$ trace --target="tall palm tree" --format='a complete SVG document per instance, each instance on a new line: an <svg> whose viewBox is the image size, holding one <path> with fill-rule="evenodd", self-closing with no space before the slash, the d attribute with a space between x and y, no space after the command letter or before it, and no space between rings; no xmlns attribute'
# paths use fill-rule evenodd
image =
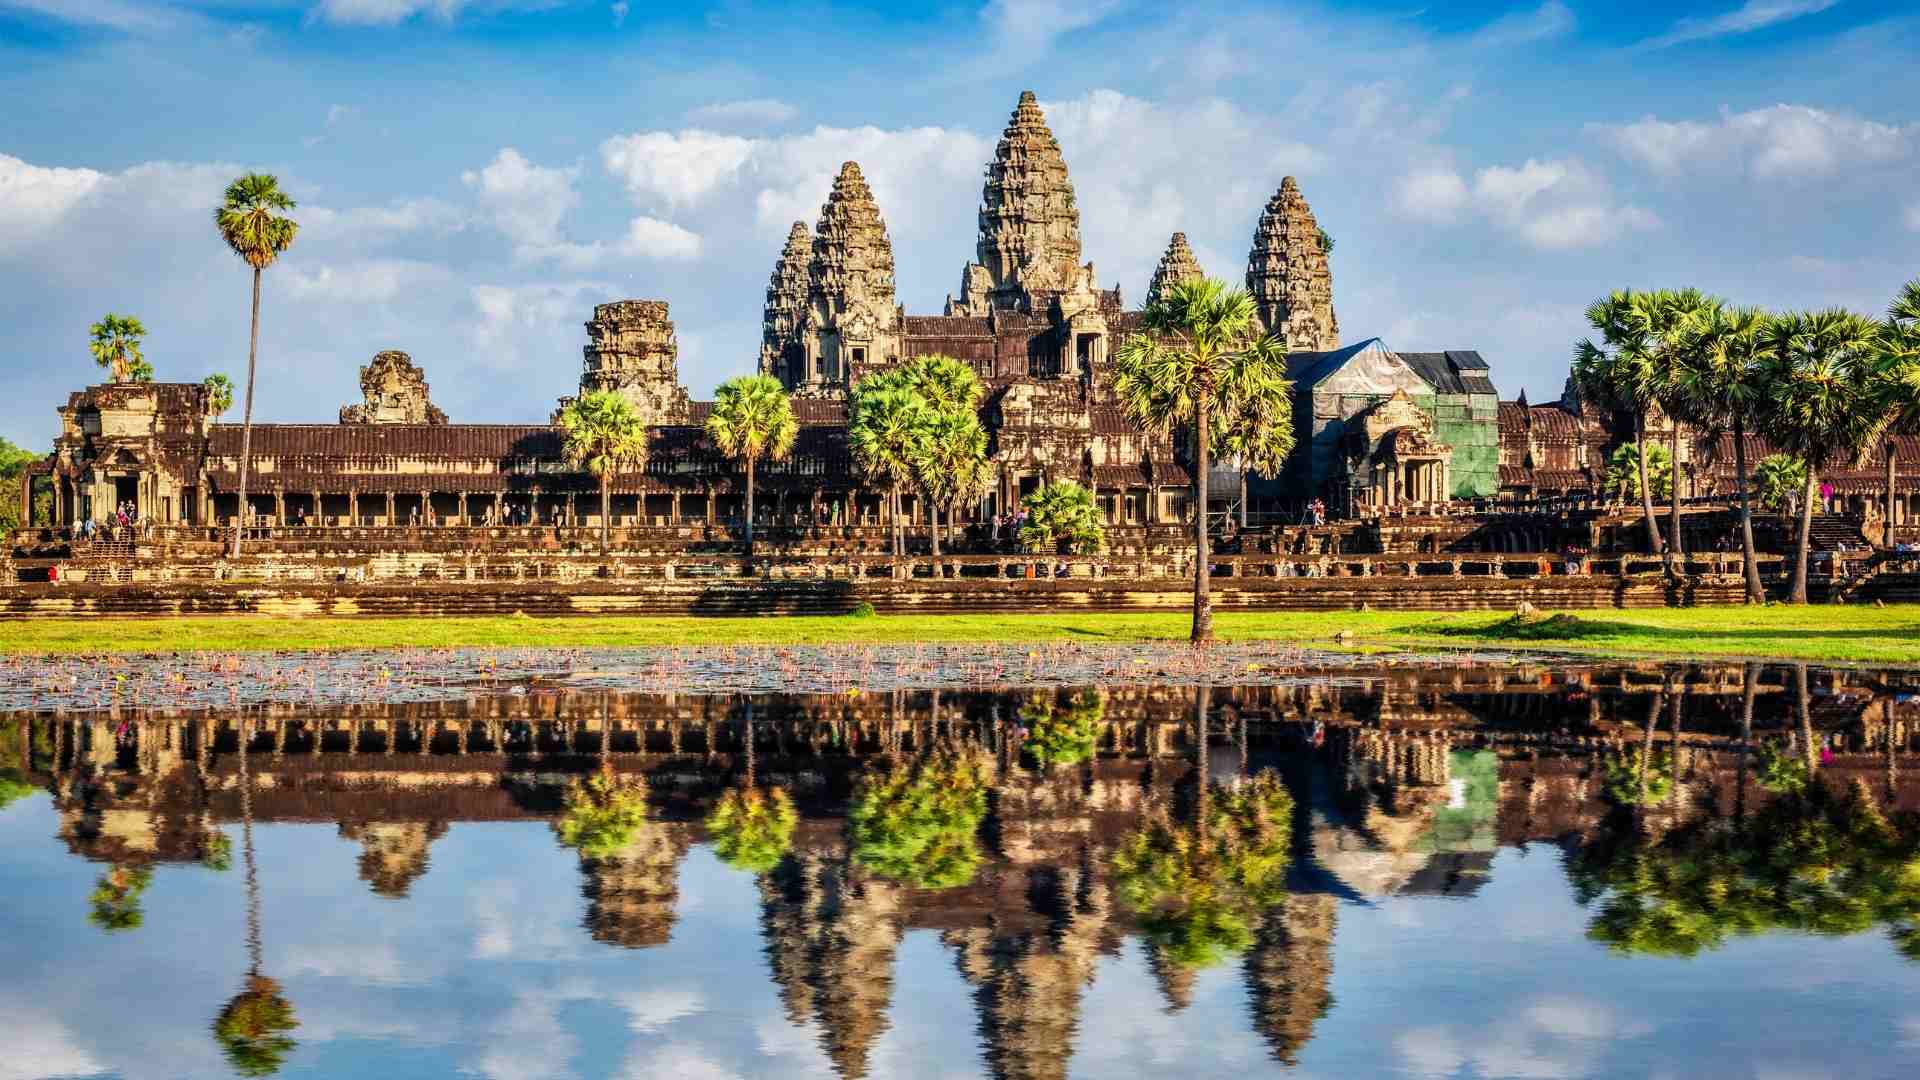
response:
<svg viewBox="0 0 1920 1080"><path fill-rule="evenodd" d="M113 383L137 382L136 367L145 364L141 349L142 339L147 331L137 318L109 313L90 327L90 353L97 364L110 370Z"/></svg>
<svg viewBox="0 0 1920 1080"><path fill-rule="evenodd" d="M1685 559L1682 523L1682 487L1680 480L1682 426L1699 422L1696 408L1681 378L1688 367L1697 364L1708 349L1707 340L1701 331L1723 307L1723 303L1692 288L1676 290L1662 290L1649 294L1648 321L1655 345L1655 396L1670 424L1670 455L1675 471L1670 493L1670 548L1676 560Z"/></svg>
<svg viewBox="0 0 1920 1080"><path fill-rule="evenodd" d="M970 364L945 354L928 354L908 360L901 368L902 381L919 393L936 418L933 439L944 437L960 440L954 447L930 447L935 457L916 463L916 482L935 510L945 507L951 535L953 505L984 490L987 478L985 429L979 424L978 409L986 388ZM940 522L936 519L933 523L932 551L937 556L940 550ZM938 469L950 465L955 471L946 474Z"/></svg>
<svg viewBox="0 0 1920 1080"><path fill-rule="evenodd" d="M955 506L963 500L978 498L986 489L989 477L988 442L987 434L976 413L969 409L963 411L938 411L931 419L912 465L917 484L928 497L934 511L932 551L936 557L940 554L940 511L944 510L947 528L951 536Z"/></svg>
<svg viewBox="0 0 1920 1080"><path fill-rule="evenodd" d="M930 354L910 359L901 369L907 382L918 390L930 408L941 413L975 413L985 393L985 388L970 364L944 354Z"/></svg>
<svg viewBox="0 0 1920 1080"><path fill-rule="evenodd" d="M750 557L753 545L755 474L756 460L763 456L772 461L784 460L791 452L797 437L797 423L787 391L778 379L765 375L748 375L729 380L718 387L714 403L705 425L706 433L726 456L744 461L746 474L745 527L745 551Z"/></svg>
<svg viewBox="0 0 1920 1080"><path fill-rule="evenodd" d="M1600 335L1604 346L1585 339L1575 344L1571 375L1583 396L1606 406L1629 411L1633 417L1636 446L1645 447L1646 416L1659 384L1655 340L1651 323L1653 303L1649 294L1618 290L1587 308L1586 319ZM1640 494L1649 550L1663 555L1671 568L1671 554L1667 552L1656 523L1644 453L1640 458Z"/></svg>
<svg viewBox="0 0 1920 1080"><path fill-rule="evenodd" d="M1240 465L1241 527L1246 527L1248 520L1248 473L1256 471L1269 477L1277 476L1296 444L1292 423L1292 386L1282 378L1266 378L1240 389L1243 396L1221 403L1219 429L1214 441L1214 449L1222 455L1235 457Z"/></svg>
<svg viewBox="0 0 1920 1080"><path fill-rule="evenodd" d="M600 537L602 558L608 554L610 545L611 487L614 474L644 463L647 452L647 427L630 402L616 390L600 390L584 394L561 411L559 422L565 436L564 453L569 461L599 478L600 498Z"/></svg>
<svg viewBox="0 0 1920 1080"><path fill-rule="evenodd" d="M1874 441L1885 440L1885 479L1886 545L1891 546L1896 491L1897 435L1920 435L1920 278L1908 283L1890 306L1880 355L1876 360L1872 378L1871 405L1877 421Z"/></svg>
<svg viewBox="0 0 1920 1080"><path fill-rule="evenodd" d="M1760 360L1765 348L1769 316L1756 308L1726 308L1717 305L1696 323L1697 347L1687 349L1672 378L1678 397L1686 403L1686 411L1716 439L1721 432L1732 431L1747 601L1760 604L1765 598L1759 575L1752 526L1745 438L1748 422L1756 414L1764 394Z"/></svg>
<svg viewBox="0 0 1920 1080"><path fill-rule="evenodd" d="M936 417L927 400L896 371L872 374L855 385L852 395L848 434L850 450L870 481L883 481L888 485L893 554L900 555L904 547L904 533L900 518L902 485L914 477L913 462L922 455L929 428Z"/></svg>
<svg viewBox="0 0 1920 1080"><path fill-rule="evenodd" d="M279 188L276 176L249 172L233 181L226 189L222 205L214 210L214 222L225 243L252 269L251 325L238 484L238 510L232 545L232 557L240 557L242 526L246 517L262 274L294 242L298 229L297 223L281 214L296 208L296 203Z"/></svg>
<svg viewBox="0 0 1920 1080"><path fill-rule="evenodd" d="M1814 313L1785 315L1773 322L1765 367L1770 388L1765 409L1768 440L1805 464L1807 471L1790 602L1806 603L1812 517L1820 471L1840 457L1854 458L1873 439L1877 421L1867 404L1872 365L1883 331L1876 321L1837 309Z"/></svg>
<svg viewBox="0 0 1920 1080"><path fill-rule="evenodd" d="M1142 332L1127 337L1115 353L1113 386L1125 410L1141 426L1160 431L1190 425L1193 466L1193 521L1195 542L1194 603L1191 642L1204 645L1212 640L1207 504L1207 472L1217 437L1214 420L1260 403L1263 409L1287 393L1284 343L1261 332L1250 295L1218 279L1202 278L1179 282L1166 289L1141 315ZM1265 417L1268 429L1291 420L1291 409L1269 409Z"/></svg>

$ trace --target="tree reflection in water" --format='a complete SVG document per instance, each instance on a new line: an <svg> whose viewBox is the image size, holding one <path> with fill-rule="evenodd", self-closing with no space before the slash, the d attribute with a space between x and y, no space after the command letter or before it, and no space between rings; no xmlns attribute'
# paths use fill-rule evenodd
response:
<svg viewBox="0 0 1920 1080"><path fill-rule="evenodd" d="M242 990L227 1002L212 1024L213 1034L231 1067L243 1077L261 1077L276 1074L297 1045L290 1033L299 1027L295 1012L276 981L261 974L263 947L260 900L253 834L253 797L248 745L252 735L251 724L243 724L240 733L240 785L245 875L249 971Z"/></svg>
<svg viewBox="0 0 1920 1080"><path fill-rule="evenodd" d="M1094 756L1104 716L1104 701L1098 691L1090 689L1067 693L1064 703L1059 700L1059 694L1051 690L1032 693L1019 710L1020 721L1029 730L1021 751L1043 769L1079 764Z"/></svg>
<svg viewBox="0 0 1920 1080"><path fill-rule="evenodd" d="M1740 823L1714 818L1654 841L1626 829L1626 838L1581 849L1569 862L1568 873L1581 903L1601 905L1589 925L1588 936L1622 953L1685 956L1720 947L1729 937L1787 930L1842 936L1886 926L1906 955L1917 958L1915 925L1920 921L1920 822L1905 814L1896 822L1881 812L1864 782L1856 781L1841 795L1819 783L1778 799Z"/></svg>
<svg viewBox="0 0 1920 1080"><path fill-rule="evenodd" d="M946 741L915 758L864 775L847 819L855 861L883 876L914 888L943 889L971 882L982 858L976 834L987 813L987 793L992 771L992 758L975 745Z"/></svg>

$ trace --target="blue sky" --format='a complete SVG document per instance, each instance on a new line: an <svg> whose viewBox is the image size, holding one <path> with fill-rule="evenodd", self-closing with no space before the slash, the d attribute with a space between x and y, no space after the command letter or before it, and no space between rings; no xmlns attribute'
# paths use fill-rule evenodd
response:
<svg viewBox="0 0 1920 1080"><path fill-rule="evenodd" d="M812 221L841 160L860 160L892 232L902 300L912 312L936 312L971 254L982 166L1021 89L1035 89L1063 146L1080 200L1088 259L1137 301L1170 232L1186 230L1208 271L1237 280L1262 203L1292 173L1335 239L1335 303L1348 341L1379 335L1400 349L1480 348L1505 395L1555 396L1585 303L1612 288L1693 284L1745 304L1878 310L1920 266L1920 14L1876 0L1744 0L1694 5L1475 2L1389 8L1350 4L1153 4L1131 0L999 0L938 4L623 4L597 0L0 0L0 331L10 392L0 404L0 435L44 447L66 392L98 377L83 348L88 324L109 310L140 316L161 379L244 372L248 282L207 224L223 183L246 168L274 171L300 201L301 239L267 278L258 417L323 422L357 395L357 368L383 347L407 350L426 368L437 401L458 421L538 421L575 385L590 306L622 296L669 299L680 334L683 379L697 396L753 365L765 281L792 220Z"/></svg>

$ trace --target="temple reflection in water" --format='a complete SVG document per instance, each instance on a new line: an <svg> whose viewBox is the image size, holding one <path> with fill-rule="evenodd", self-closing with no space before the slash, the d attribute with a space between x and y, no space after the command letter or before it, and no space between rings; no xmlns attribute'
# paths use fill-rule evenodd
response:
<svg viewBox="0 0 1920 1080"><path fill-rule="evenodd" d="M725 793L781 789L799 816L755 877L764 960L789 1023L813 1030L839 1076L868 1076L894 1000L898 952L908 931L933 931L968 988L987 1069L998 1077L1065 1077L1101 961L1138 942L1169 1012L1188 1008L1198 970L1192 945L1122 898L1115 857L1154 820L1206 822L1205 798L1228 798L1264 769L1278 773L1291 800L1283 894L1262 893L1242 940L1218 931L1244 985L1248 1022L1275 1061L1292 1065L1335 1004L1330 991L1341 906L1406 895L1471 896L1487 884L1499 849L1544 842L1563 849L1574 883L1615 899L1595 916L1595 940L1645 944L1646 926L1620 929L1618 853L1705 842L1812 790L1885 823L1920 806L1914 763L1920 674L1806 670L1775 666L1537 668L1499 665L1417 672L1384 667L1296 685L988 693L958 690L761 698L538 690L440 703L316 711L277 707L230 715L107 713L15 717L0 740L11 797L33 787L51 792L66 850L102 866L95 921L137 925L144 882L178 864L231 865L233 823L255 825L327 822L361 851L352 869L376 896L401 904L432 870L433 845L462 822L556 821L570 784L607 775L645 792L645 815L607 848L578 851L584 933L612 948L647 950L674 938L683 863ZM850 818L880 774L920 783L907 765L942 753L980 763L984 817L959 816L938 881L894 872ZM1910 949L1920 896L1874 916ZM1647 893L1626 912L1667 919L1677 898Z"/></svg>

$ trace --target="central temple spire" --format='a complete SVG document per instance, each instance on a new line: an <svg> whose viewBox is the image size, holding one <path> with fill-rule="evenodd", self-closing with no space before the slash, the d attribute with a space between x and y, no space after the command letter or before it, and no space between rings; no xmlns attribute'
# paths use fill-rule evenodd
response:
<svg viewBox="0 0 1920 1080"><path fill-rule="evenodd" d="M976 261L964 269L960 299L949 299L949 314L982 316L995 309L1033 310L1035 294L1069 292L1092 283L1091 267L1082 267L1079 211L1060 146L1047 124L1033 91L1023 91L987 168L980 209Z"/></svg>

